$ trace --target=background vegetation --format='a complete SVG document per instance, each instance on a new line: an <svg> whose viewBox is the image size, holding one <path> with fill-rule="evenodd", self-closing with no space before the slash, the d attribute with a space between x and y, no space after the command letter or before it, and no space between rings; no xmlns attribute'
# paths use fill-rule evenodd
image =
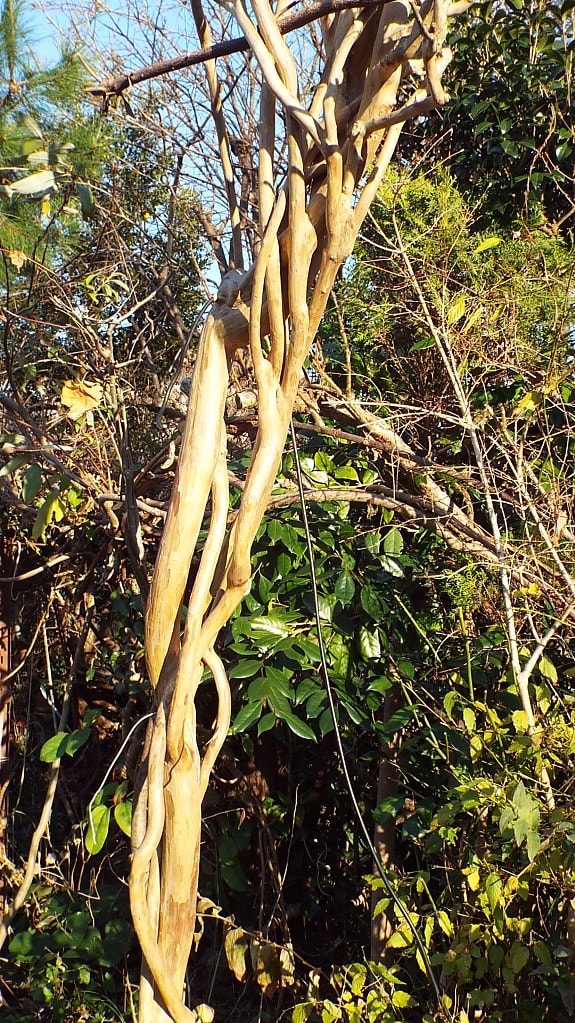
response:
<svg viewBox="0 0 575 1023"><path fill-rule="evenodd" d="M289 446L257 544L252 589L220 644L234 689L233 723L207 797L197 950L188 975L194 1003L216 1008L216 1019L421 1023L437 1019L435 984L449 1019L534 1023L572 1019L574 1006L575 886L573 647L574 574L572 356L572 6L476 3L454 42L453 102L440 117L422 119L405 142L336 287L300 389L294 422L297 447ZM12 663L2 702L9 769L3 789L1 1015L8 1020L133 1020L138 962L126 892L131 793L151 698L143 663L143 606L176 465L188 370L215 263L228 243L215 173L205 185L211 139L198 136L186 96L189 80L146 89L103 118L84 98L98 55L69 48L54 67L39 67L26 40L21 9L7 1L0 24L0 241L3 272L1 417L2 615L12 626ZM252 373L238 361L226 407L231 487L254 438ZM252 243L248 88L237 99L237 166L246 244ZM354 799L386 868L389 888L378 877L357 820ZM210 730L215 708L207 685L199 698L200 727ZM297 487L296 459L302 467L311 547ZM133 46L151 46L142 11ZM160 56L171 27L154 22Z"/></svg>

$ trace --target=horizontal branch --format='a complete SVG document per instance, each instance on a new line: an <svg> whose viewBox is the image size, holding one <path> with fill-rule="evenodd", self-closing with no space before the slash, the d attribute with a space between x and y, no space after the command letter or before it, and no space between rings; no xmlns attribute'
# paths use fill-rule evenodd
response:
<svg viewBox="0 0 575 1023"><path fill-rule="evenodd" d="M230 40L217 42L206 48L193 51L140 68L130 73L122 73L88 89L89 94L104 100L111 96L118 96L131 86L200 64L215 59L246 51L250 48L245 35ZM384 6L393 0L314 0L300 11L283 14L278 20L278 27L283 35L302 27L320 18L346 9Z"/></svg>

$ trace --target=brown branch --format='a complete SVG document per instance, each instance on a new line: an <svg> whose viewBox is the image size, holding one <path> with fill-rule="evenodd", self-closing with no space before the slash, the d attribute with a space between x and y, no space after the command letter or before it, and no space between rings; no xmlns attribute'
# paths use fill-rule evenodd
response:
<svg viewBox="0 0 575 1023"><path fill-rule="evenodd" d="M130 73L124 73L106 80L95 86L90 87L86 92L95 97L101 97L105 107L109 96L118 96L131 86L200 64L218 58L249 50L249 44L244 35L233 39L215 43L208 47L176 56L138 69ZM278 19L278 26L282 35L298 29L318 19L346 9L383 6L392 0L314 0L300 11L285 14Z"/></svg>

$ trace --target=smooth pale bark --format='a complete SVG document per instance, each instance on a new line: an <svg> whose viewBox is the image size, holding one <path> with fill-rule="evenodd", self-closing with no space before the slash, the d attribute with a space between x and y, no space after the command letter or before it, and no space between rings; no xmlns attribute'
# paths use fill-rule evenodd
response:
<svg viewBox="0 0 575 1023"><path fill-rule="evenodd" d="M132 912L143 955L140 1023L190 1023L194 1016L182 1001L185 973L195 928L202 800L214 762L229 727L231 699L226 673L214 647L220 632L247 592L251 574L251 546L269 501L283 450L303 367L342 262L350 254L361 225L392 158L403 124L409 117L446 99L438 80L451 55L444 45L448 5L441 0L421 3L416 18L408 0L337 11L321 22L325 48L324 72L308 106L302 105L297 68L268 0L253 0L251 17L239 0L223 0L223 6L233 15L260 68L262 79L258 175L261 241L255 262L245 275L235 270L225 276L204 328L197 355L177 474L152 582L146 618L146 655L157 706L135 804L134 850L130 884ZM229 364L239 347L249 350L258 396L258 430L237 514L230 528L227 523L229 504L224 416ZM211 738L203 749L197 743L195 697L205 672L216 690L218 711ZM207 70L214 117L227 182L229 145L214 65ZM208 522L208 531L192 581L188 578L200 531ZM194 16L204 41L209 39L200 0L194 0ZM287 174L276 156L287 142ZM234 243L238 247L236 216L233 207ZM272 116L279 105L284 118Z"/></svg>

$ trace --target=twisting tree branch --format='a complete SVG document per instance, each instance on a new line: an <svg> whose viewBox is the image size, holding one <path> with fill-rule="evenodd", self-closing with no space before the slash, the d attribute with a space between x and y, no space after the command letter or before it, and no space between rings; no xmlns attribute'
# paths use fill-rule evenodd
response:
<svg viewBox="0 0 575 1023"><path fill-rule="evenodd" d="M201 64L250 49L248 41L243 35L232 39L210 44L201 49L151 64L141 68L112 77L88 89L88 93L96 98L100 97L105 105L110 97L120 95L132 86ZM277 26L282 35L296 30L317 20L347 9L356 8L360 9L389 4L393 0L314 0L298 12L285 13L277 21ZM448 16L463 14L471 4L467 0L452 4L448 11Z"/></svg>
<svg viewBox="0 0 575 1023"><path fill-rule="evenodd" d="M431 107L444 97L436 81L450 57L444 46L449 0L422 0L416 20L408 0L323 0L277 19L268 0L253 0L249 13L240 0L221 0L243 33L243 38L184 57L180 67L213 60L217 56L249 48L261 71L258 197L260 240L256 260L245 274L233 269L224 277L202 331L195 364L179 462L149 596L146 618L146 657L157 709L135 808L134 853L130 885L133 916L143 953L141 1023L185 1022L191 1016L180 1000L194 932L200 850L202 801L211 771L229 725L231 693L224 667L214 648L220 632L250 588L252 545L271 496L304 366L339 269L349 253L391 160L403 125L424 91ZM257 391L257 433L236 513L230 522L225 417L230 367L239 349L249 350ZM287 31L327 16L324 71L306 107L294 57L283 37ZM196 726L196 698L201 681L210 678L217 702L216 721L206 745L200 742ZM430 482L423 502L437 519L440 510L455 530L465 533L466 519ZM217 83L211 62L207 67L212 113L224 157L228 151ZM420 60L428 70L425 89L412 85L411 61ZM190 569L206 517L209 525L188 598ZM126 77L101 85L99 95L117 94L129 84ZM140 71L140 81L175 68L174 63ZM370 418L362 422L373 437L384 428ZM207 41L199 3L195 12L200 35ZM402 89L397 120L385 120L396 107ZM278 153L287 148L287 171ZM184 623L181 613L184 599L188 605Z"/></svg>

